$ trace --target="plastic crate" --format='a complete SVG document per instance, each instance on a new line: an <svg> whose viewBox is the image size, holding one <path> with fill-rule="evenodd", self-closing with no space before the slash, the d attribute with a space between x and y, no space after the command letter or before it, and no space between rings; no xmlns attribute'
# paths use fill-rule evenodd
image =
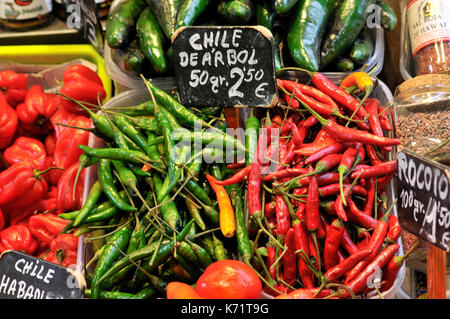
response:
<svg viewBox="0 0 450 319"><path fill-rule="evenodd" d="M78 59L83 59L95 65L96 71L103 83L106 93L105 101L112 97L112 82L105 70L103 57L90 45L79 44L81 45L27 45L5 46L0 46L0 62L5 63L4 68L7 68L7 62L18 63L25 66L36 66L36 70L43 70L50 67L66 63ZM60 81L62 78L62 73L61 75Z"/></svg>

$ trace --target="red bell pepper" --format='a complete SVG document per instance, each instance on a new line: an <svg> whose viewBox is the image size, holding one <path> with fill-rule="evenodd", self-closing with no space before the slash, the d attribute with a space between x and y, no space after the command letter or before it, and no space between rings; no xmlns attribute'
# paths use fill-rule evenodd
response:
<svg viewBox="0 0 450 319"><path fill-rule="evenodd" d="M47 156L53 156L56 146L56 133L53 131L47 135L44 140L44 144L46 152L47 152Z"/></svg>
<svg viewBox="0 0 450 319"><path fill-rule="evenodd" d="M19 104L16 109L16 112L20 122L23 123L24 129L35 135L46 135L52 131L52 125L49 119L54 114L58 107L58 100L55 98L56 96L45 93L41 85L33 85L27 92L24 103Z"/></svg>
<svg viewBox="0 0 450 319"><path fill-rule="evenodd" d="M6 161L9 165L13 165L15 163L29 163L31 167L36 168L42 170L46 168L46 161L47 155L44 144L40 141L34 138L21 136L16 138L12 145L5 149L3 155Z"/></svg>
<svg viewBox="0 0 450 319"><path fill-rule="evenodd" d="M0 90L0 149L7 147L13 140L18 127L18 119L15 111L8 103L4 94Z"/></svg>
<svg viewBox="0 0 450 319"><path fill-rule="evenodd" d="M72 165L77 162L80 156L84 152L77 145L88 145L90 132L84 130L73 128L68 128L66 127L61 133L57 140L55 148L54 157L56 166L60 168L67 169ZM70 121L68 125L84 128L90 128L92 124L92 120L85 116L80 115Z"/></svg>
<svg viewBox="0 0 450 319"><path fill-rule="evenodd" d="M68 111L64 108L60 108L51 116L50 121L52 123L55 134L56 139L57 141L64 130L68 129L68 128L58 124L70 125L69 124L70 122L78 116L78 115Z"/></svg>
<svg viewBox="0 0 450 319"><path fill-rule="evenodd" d="M82 206L84 183L85 170L82 170L76 185L74 185L75 178L78 170L78 163L79 162L75 163L66 170L59 180L57 187L56 196L56 206L59 211L64 212L71 210L79 210Z"/></svg>
<svg viewBox="0 0 450 319"><path fill-rule="evenodd" d="M26 74L21 73L17 73L11 70L5 70L0 72L0 88L5 94L9 104L14 107L19 103L24 101L27 90L28 82L28 78Z"/></svg>
<svg viewBox="0 0 450 319"><path fill-rule="evenodd" d="M0 231L0 252L7 250L14 250L23 252L27 254L31 255L35 252L38 247L38 242L33 237L30 231L26 225L22 223L10 226Z"/></svg>
<svg viewBox="0 0 450 319"><path fill-rule="evenodd" d="M46 194L48 187L47 183L43 177L42 179L42 172L39 171L21 163L16 163L0 173L0 206L3 208L19 208L28 206L39 201Z"/></svg>
<svg viewBox="0 0 450 319"><path fill-rule="evenodd" d="M51 241L50 247L50 251L43 256L41 256L42 259L62 266L67 267L71 265L75 265L77 262L78 237L76 237L72 234L60 234Z"/></svg>
<svg viewBox="0 0 450 319"><path fill-rule="evenodd" d="M43 174L43 175L49 185L56 186L57 186L59 180L64 173L64 171L62 170L56 169L52 169ZM55 156L47 156L46 161L46 168L55 167L56 167L56 163L54 157Z"/></svg>
<svg viewBox="0 0 450 319"><path fill-rule="evenodd" d="M60 90L60 93L80 102L85 106L92 109L92 105L88 104L98 105L98 102L104 100L106 96L106 92L103 86L103 84L96 72L85 66L81 65L72 65L66 69L63 75L63 80L64 84ZM78 114L87 114L85 110L72 101L60 96L61 105L68 111Z"/></svg>
<svg viewBox="0 0 450 319"><path fill-rule="evenodd" d="M67 225L69 222L69 220L65 220L53 214L45 214L42 213L31 216L28 220L28 227L31 233L38 241L41 248L45 248L49 247L53 239L56 238Z"/></svg>
<svg viewBox="0 0 450 319"><path fill-rule="evenodd" d="M3 213L1 209L0 210L0 230L2 230L5 226L6 222L5 224L5 218Z"/></svg>

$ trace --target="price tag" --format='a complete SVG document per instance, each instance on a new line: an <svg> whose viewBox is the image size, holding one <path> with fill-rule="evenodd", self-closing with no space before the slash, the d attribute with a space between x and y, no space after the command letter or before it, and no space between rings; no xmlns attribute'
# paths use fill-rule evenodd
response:
<svg viewBox="0 0 450 319"><path fill-rule="evenodd" d="M450 214L449 210L450 202L449 188L450 172L448 167L407 150L405 150L397 153L398 168L397 173L398 215L400 224L406 230L428 242L444 250L449 251L450 233Z"/></svg>
<svg viewBox="0 0 450 319"><path fill-rule="evenodd" d="M85 286L84 279L79 272L74 270L51 263L38 258L21 253L21 252L9 250L0 255L0 299L79 299L83 298L82 290Z"/></svg>
<svg viewBox="0 0 450 319"><path fill-rule="evenodd" d="M172 39L173 47L175 75L181 101L186 106L258 107L270 107L276 104L277 98L275 71L273 53L273 36L267 28L260 26L222 26L216 27L212 26L202 27L195 26L193 27L184 27L177 30Z"/></svg>
<svg viewBox="0 0 450 319"><path fill-rule="evenodd" d="M92 45L96 48L99 53L103 56L103 43L104 43L101 23L100 22L95 4L95 0L62 0L62 4L66 11L68 17L66 23L69 28L77 29L80 35Z"/></svg>

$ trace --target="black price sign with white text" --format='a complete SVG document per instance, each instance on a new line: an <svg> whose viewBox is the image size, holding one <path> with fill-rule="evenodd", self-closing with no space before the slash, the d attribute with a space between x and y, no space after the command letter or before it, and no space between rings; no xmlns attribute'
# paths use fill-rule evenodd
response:
<svg viewBox="0 0 450 319"><path fill-rule="evenodd" d="M176 80L178 90L182 103L187 106L258 107L271 107L277 102L277 96L275 72L273 53L273 37L269 30L261 26L247 26L237 27L233 26L201 27L195 26L193 27L184 27L177 30L172 39Z"/></svg>
<svg viewBox="0 0 450 319"><path fill-rule="evenodd" d="M84 279L79 272L43 260L17 251L9 250L4 252L0 256L0 299L79 299L83 298L82 290L85 286Z"/></svg>
<svg viewBox="0 0 450 319"><path fill-rule="evenodd" d="M450 202L449 186L450 174L450 169L446 166L409 151L403 150L397 154L398 167L397 174L398 216L401 226L406 230L428 242L444 250L449 251L450 233L450 214L449 210Z"/></svg>

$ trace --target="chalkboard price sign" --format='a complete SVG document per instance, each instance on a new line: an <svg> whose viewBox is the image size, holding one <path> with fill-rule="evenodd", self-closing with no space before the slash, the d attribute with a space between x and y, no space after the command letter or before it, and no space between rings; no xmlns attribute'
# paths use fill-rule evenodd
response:
<svg viewBox="0 0 450 319"><path fill-rule="evenodd" d="M57 265L32 256L27 255L17 251L10 250L0 254L0 299L79 299L83 298L82 290L85 285L83 277L77 272L68 268Z"/></svg>
<svg viewBox="0 0 450 319"><path fill-rule="evenodd" d="M450 234L450 214L449 210L450 202L449 186L450 174L448 167L407 150L403 150L397 154L398 167L397 174L398 214L399 221L404 229L432 244L444 250L449 250Z"/></svg>
<svg viewBox="0 0 450 319"><path fill-rule="evenodd" d="M259 107L271 107L277 102L277 95L273 51L273 38L271 33L267 28L260 26L210 26L204 27L195 26L179 28L172 38L173 48L175 75L180 98L183 104L188 106Z"/></svg>

